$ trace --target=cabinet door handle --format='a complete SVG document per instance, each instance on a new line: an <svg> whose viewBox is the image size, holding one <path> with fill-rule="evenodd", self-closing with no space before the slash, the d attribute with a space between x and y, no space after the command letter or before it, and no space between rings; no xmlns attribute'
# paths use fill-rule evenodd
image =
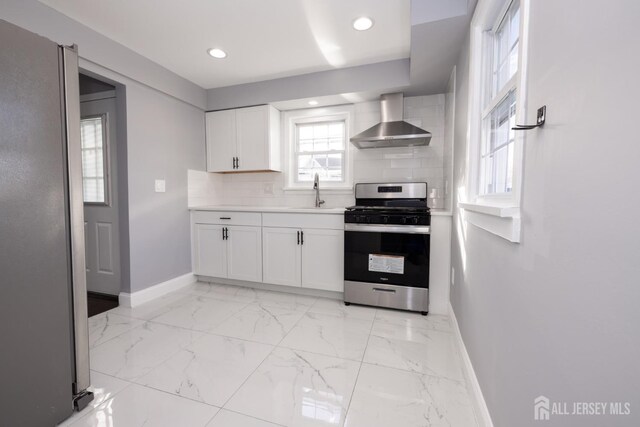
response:
<svg viewBox="0 0 640 427"><path fill-rule="evenodd" d="M239 169L239 157L236 157L236 169Z"/></svg>
<svg viewBox="0 0 640 427"><path fill-rule="evenodd" d="M226 240L230 239L229 238L228 229L229 228L225 227L225 232Z"/></svg>
<svg viewBox="0 0 640 427"><path fill-rule="evenodd" d="M300 231L297 231L297 243L299 246L300 242Z"/></svg>
<svg viewBox="0 0 640 427"><path fill-rule="evenodd" d="M222 234L222 240L225 240L225 231L224 226L221 230Z"/></svg>
<svg viewBox="0 0 640 427"><path fill-rule="evenodd" d="M303 245L304 243L304 232L302 231L300 231L300 244Z"/></svg>
<svg viewBox="0 0 640 427"><path fill-rule="evenodd" d="M235 169L235 157L232 157L232 168Z"/></svg>

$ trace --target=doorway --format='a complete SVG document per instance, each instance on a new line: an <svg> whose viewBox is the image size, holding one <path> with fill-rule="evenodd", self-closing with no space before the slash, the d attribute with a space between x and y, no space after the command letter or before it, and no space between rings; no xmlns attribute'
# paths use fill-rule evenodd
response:
<svg viewBox="0 0 640 427"><path fill-rule="evenodd" d="M120 147L118 135L118 107L116 87L91 76L80 74L80 97L83 186L85 230L85 246L88 310L90 317L118 306L118 296L122 289L120 214L120 187L118 169L118 151Z"/></svg>

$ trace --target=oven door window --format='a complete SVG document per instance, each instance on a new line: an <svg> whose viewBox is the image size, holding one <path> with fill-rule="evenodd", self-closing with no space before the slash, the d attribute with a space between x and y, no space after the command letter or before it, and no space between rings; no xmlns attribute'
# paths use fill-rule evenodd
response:
<svg viewBox="0 0 640 427"><path fill-rule="evenodd" d="M429 268L430 236L426 234L381 233L375 232L345 231L345 280L416 287L428 288Z"/></svg>

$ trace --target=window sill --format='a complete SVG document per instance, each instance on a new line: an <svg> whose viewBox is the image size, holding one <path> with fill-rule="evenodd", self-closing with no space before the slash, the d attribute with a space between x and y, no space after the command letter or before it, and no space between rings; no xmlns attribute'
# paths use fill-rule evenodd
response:
<svg viewBox="0 0 640 427"><path fill-rule="evenodd" d="M521 231L520 207L508 206L491 205L472 203L464 203L460 202L457 206L464 210L464 219L470 223L478 227L514 243L519 243Z"/></svg>

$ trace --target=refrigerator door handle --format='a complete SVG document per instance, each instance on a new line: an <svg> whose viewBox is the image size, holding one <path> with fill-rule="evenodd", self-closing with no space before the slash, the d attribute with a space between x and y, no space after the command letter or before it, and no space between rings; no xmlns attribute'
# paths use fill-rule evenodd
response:
<svg viewBox="0 0 640 427"><path fill-rule="evenodd" d="M92 397L86 390L90 385L89 347L85 252L84 221L84 210L81 149L79 76L77 46L61 47L61 59L64 93L64 101L66 106L65 131L67 158L69 197L69 214L70 228L72 297L75 353L75 369L74 390L76 407L80 409L88 404Z"/></svg>

